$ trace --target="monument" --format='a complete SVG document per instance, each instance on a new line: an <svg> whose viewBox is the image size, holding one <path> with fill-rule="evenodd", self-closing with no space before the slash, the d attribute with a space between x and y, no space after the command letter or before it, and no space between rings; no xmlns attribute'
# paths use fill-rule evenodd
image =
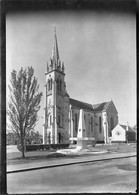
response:
<svg viewBox="0 0 139 195"><path fill-rule="evenodd" d="M86 130L84 117L84 113L83 109L80 110L79 121L78 128L77 139L76 137L74 138L70 138L70 140L78 141L77 142L77 148L80 149L87 149L87 145L88 141L93 141L96 139L91 137L86 137Z"/></svg>
<svg viewBox="0 0 139 195"><path fill-rule="evenodd" d="M97 149L97 151L92 148L91 150L91 148L87 146L88 141L95 141L95 138L91 137L87 137L86 134L86 129L84 117L84 113L83 109L80 109L79 122L78 126L78 130L77 137L70 138L69 140L72 140L77 141L77 145L76 148L72 149L72 148L57 150L57 153L68 154L66 155L71 154L78 154L76 153L80 154L85 152L98 153L100 153L98 152L104 153L108 151L98 151Z"/></svg>

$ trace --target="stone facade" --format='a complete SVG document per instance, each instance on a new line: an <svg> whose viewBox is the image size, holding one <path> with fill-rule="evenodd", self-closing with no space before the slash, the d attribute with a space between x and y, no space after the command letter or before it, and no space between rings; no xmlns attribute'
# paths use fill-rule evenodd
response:
<svg viewBox="0 0 139 195"><path fill-rule="evenodd" d="M85 123L87 131L87 137L95 137L96 141L100 141L105 143L109 143L109 137L111 137L111 130L117 125L118 121L118 113L114 105L113 101L101 103L102 104L93 105L70 98L66 90L65 73L64 63L60 61L57 39L56 32L55 30L54 39L54 45L52 51L52 55L48 64L47 62L47 70L45 74L46 75L45 94L45 117L43 133L43 144L50 143L54 144L59 143L64 143L69 142L69 137L77 137L78 125L80 109L84 110ZM74 143L74 141L71 142Z"/></svg>
<svg viewBox="0 0 139 195"><path fill-rule="evenodd" d="M109 143L112 135L111 132L114 127L118 124L118 113L113 102L114 101L109 101L111 102L104 102L100 104L94 105L93 106L95 113L95 128L96 136L98 143L99 141L102 142Z"/></svg>
<svg viewBox="0 0 139 195"><path fill-rule="evenodd" d="M57 40L56 34L55 32L54 47L53 45L52 56L49 64L47 64L46 80L45 91L45 106L46 104L45 111L45 120L43 136L43 143L47 143L49 139L50 144L51 143L59 143L68 140L69 131L68 133L69 127L68 121L69 119L69 95L67 94L66 87L65 78L64 67L64 63L61 63L60 59L59 58L59 54Z"/></svg>

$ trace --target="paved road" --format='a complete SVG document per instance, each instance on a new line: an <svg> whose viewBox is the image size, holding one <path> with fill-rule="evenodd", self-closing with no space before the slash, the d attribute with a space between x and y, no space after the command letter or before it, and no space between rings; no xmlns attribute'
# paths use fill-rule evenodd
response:
<svg viewBox="0 0 139 195"><path fill-rule="evenodd" d="M72 192L70 193L79 192L88 192L93 193L98 192L102 193L115 192L135 192L136 188L136 157L130 157L130 158L110 160L108 161L101 161L97 162L73 165L45 169L23 172L7 174L7 191L9 194L18 193L61 193L65 193Z"/></svg>

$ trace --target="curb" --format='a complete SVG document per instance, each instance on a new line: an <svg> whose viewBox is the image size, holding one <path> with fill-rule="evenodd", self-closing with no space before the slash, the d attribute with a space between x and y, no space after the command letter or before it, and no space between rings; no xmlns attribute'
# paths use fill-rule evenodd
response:
<svg viewBox="0 0 139 195"><path fill-rule="evenodd" d="M72 165L76 164L80 164L99 161L104 161L116 159L128 158L132 157L136 157L136 155L128 155L130 156L115 157L100 159L92 160L88 160L77 162L64 163L60 164L49 165L40 167L28 168L19 170L7 171L7 174L14 173L29 171L37 170L42 169L57 167L64 166Z"/></svg>

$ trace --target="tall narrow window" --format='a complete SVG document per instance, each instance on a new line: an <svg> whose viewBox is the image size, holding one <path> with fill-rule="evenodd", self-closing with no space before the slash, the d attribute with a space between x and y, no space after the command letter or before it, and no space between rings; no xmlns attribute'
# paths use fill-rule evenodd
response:
<svg viewBox="0 0 139 195"><path fill-rule="evenodd" d="M52 116L50 114L50 126L52 122L52 117L51 119Z"/></svg>
<svg viewBox="0 0 139 195"><path fill-rule="evenodd" d="M48 78L48 92L50 89L50 80Z"/></svg>
<svg viewBox="0 0 139 195"><path fill-rule="evenodd" d="M102 130L102 124L101 117L99 117L99 130L100 134Z"/></svg>
<svg viewBox="0 0 139 195"><path fill-rule="evenodd" d="M59 77L59 79L57 79L57 89L58 91L62 91L62 81Z"/></svg>
<svg viewBox="0 0 139 195"><path fill-rule="evenodd" d="M58 124L60 128L60 114L58 117Z"/></svg>
<svg viewBox="0 0 139 195"><path fill-rule="evenodd" d="M91 117L91 132L93 132L93 117Z"/></svg>
<svg viewBox="0 0 139 195"><path fill-rule="evenodd" d="M75 115L75 131L77 134L78 128L78 123L77 112Z"/></svg>
<svg viewBox="0 0 139 195"><path fill-rule="evenodd" d="M109 136L113 135L112 134L111 131L113 130L114 126L114 120L112 116L110 119L110 129Z"/></svg>
<svg viewBox="0 0 139 195"><path fill-rule="evenodd" d="M84 113L84 121L86 125L86 117Z"/></svg>
<svg viewBox="0 0 139 195"><path fill-rule="evenodd" d="M52 90L52 79L51 77L50 84L50 90Z"/></svg>
<svg viewBox="0 0 139 195"><path fill-rule="evenodd" d="M62 82L60 78L59 85L59 89L61 92L62 88Z"/></svg>
<svg viewBox="0 0 139 195"><path fill-rule="evenodd" d="M57 79L57 89L59 92L59 79Z"/></svg>
<svg viewBox="0 0 139 195"><path fill-rule="evenodd" d="M114 121L112 116L110 120L111 120L111 130L113 130L114 126Z"/></svg>
<svg viewBox="0 0 139 195"><path fill-rule="evenodd" d="M52 78L50 79L48 79L48 91L51 90L52 90Z"/></svg>

